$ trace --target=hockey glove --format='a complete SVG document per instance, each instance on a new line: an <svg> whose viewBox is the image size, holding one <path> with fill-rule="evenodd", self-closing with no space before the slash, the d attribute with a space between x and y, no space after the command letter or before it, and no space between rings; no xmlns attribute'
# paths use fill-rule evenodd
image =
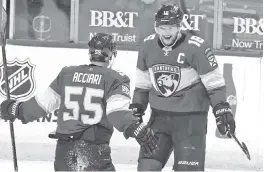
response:
<svg viewBox="0 0 264 172"><path fill-rule="evenodd" d="M235 132L236 127L234 118L233 117L231 108L229 104L227 103L220 103L213 108L213 112L216 118L216 122L219 132L223 135L227 134L228 137L231 138L231 134L230 136L229 132L234 134Z"/></svg>
<svg viewBox="0 0 264 172"><path fill-rule="evenodd" d="M133 115L139 119L141 123L142 121L143 123L142 119L142 115L143 117L145 115L144 110L144 109L141 104L140 104L134 103L136 104L130 104L129 109L131 109L133 111Z"/></svg>
<svg viewBox="0 0 264 172"><path fill-rule="evenodd" d="M149 154L153 154L156 152L157 148L158 139L157 137L151 128L149 128L143 123L137 122L132 124L125 130L124 135L127 140L130 137L134 137L137 141L141 147L143 153L149 155Z"/></svg>
<svg viewBox="0 0 264 172"><path fill-rule="evenodd" d="M9 120L14 121L18 116L20 102L13 100L5 100L1 103L0 108L0 118L4 119L5 120Z"/></svg>

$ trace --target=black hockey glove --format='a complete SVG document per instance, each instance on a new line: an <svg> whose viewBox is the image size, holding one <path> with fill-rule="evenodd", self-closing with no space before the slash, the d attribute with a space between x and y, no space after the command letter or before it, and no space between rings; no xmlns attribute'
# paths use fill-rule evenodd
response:
<svg viewBox="0 0 264 172"><path fill-rule="evenodd" d="M138 118L139 118L140 122L144 122L142 120L142 116L146 115L145 114L143 106L140 104L134 103L136 104L130 104L129 109L131 109L133 111L133 115Z"/></svg>
<svg viewBox="0 0 264 172"><path fill-rule="evenodd" d="M0 108L0 118L4 119L5 120L9 120L14 121L18 116L18 112L19 106L21 102L20 102L13 100L5 100L1 103Z"/></svg>
<svg viewBox="0 0 264 172"><path fill-rule="evenodd" d="M213 112L216 118L216 122L219 132L223 135L227 134L228 137L231 138L231 135L228 133L230 132L234 134L235 132L236 127L234 118L233 117L231 108L229 104L227 103L220 103L213 108Z"/></svg>
<svg viewBox="0 0 264 172"><path fill-rule="evenodd" d="M148 128L145 124L140 122L137 122L132 124L125 130L124 135L127 140L130 137L134 137L137 141L141 147L143 153L149 155L149 154L153 154L156 152L157 148L158 139L157 137L151 128Z"/></svg>

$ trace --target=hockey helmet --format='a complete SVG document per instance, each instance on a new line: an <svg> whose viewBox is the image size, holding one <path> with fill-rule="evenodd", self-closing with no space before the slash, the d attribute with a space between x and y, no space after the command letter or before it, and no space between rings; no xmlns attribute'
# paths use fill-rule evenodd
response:
<svg viewBox="0 0 264 172"><path fill-rule="evenodd" d="M184 15L180 8L176 5L163 5L158 11L155 15L155 27L157 27L161 25L175 25L179 27L180 27L183 19L183 15Z"/></svg>
<svg viewBox="0 0 264 172"><path fill-rule="evenodd" d="M116 57L117 53L116 44L114 41L112 36L108 34L104 33L97 33L88 43L89 52L91 61L104 62L111 62Z"/></svg>

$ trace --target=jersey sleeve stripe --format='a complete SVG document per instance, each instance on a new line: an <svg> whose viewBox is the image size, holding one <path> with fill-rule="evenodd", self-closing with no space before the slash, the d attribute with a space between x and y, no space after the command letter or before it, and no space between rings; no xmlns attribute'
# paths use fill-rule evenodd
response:
<svg viewBox="0 0 264 172"><path fill-rule="evenodd" d="M49 88L44 92L42 92L42 93L35 96L36 101L39 106L46 112L49 113L57 109L58 108L59 108L61 102L61 98L59 94L57 94L51 87L47 87Z"/></svg>
<svg viewBox="0 0 264 172"><path fill-rule="evenodd" d="M111 96L111 97L107 99L107 104L106 113L107 115L113 112L120 111L129 111L130 98L129 98L126 96L118 94L114 95Z"/></svg>
<svg viewBox="0 0 264 172"><path fill-rule="evenodd" d="M152 85L149 72L147 69L147 71L143 71L138 68L136 70L136 78L135 87L145 89L151 89Z"/></svg>
<svg viewBox="0 0 264 172"><path fill-rule="evenodd" d="M202 81L204 85L207 90L208 91L218 88L225 86L225 81L221 73L220 74L220 70L218 66L216 69L206 74L202 75L200 75Z"/></svg>

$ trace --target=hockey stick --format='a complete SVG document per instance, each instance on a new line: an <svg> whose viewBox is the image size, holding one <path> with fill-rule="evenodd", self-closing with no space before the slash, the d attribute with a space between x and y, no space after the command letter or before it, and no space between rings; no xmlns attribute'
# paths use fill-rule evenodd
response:
<svg viewBox="0 0 264 172"><path fill-rule="evenodd" d="M249 160L251 160L251 158L247 147L245 143L244 142L240 143L241 142L237 139L236 135L231 132L228 133L232 136L232 137L240 147L246 155Z"/></svg>
<svg viewBox="0 0 264 172"><path fill-rule="evenodd" d="M10 99L10 91L8 83L8 76L6 56L6 52L5 48L6 44L6 29L7 15L5 10L2 6L2 10L1 27L1 32L0 30L2 45L2 54L3 64L4 68L3 68L5 83L6 93L7 99ZM15 138L14 133L13 121L9 120L10 130L12 144L13 156L14 170L17 171L18 171L17 157L16 152Z"/></svg>

